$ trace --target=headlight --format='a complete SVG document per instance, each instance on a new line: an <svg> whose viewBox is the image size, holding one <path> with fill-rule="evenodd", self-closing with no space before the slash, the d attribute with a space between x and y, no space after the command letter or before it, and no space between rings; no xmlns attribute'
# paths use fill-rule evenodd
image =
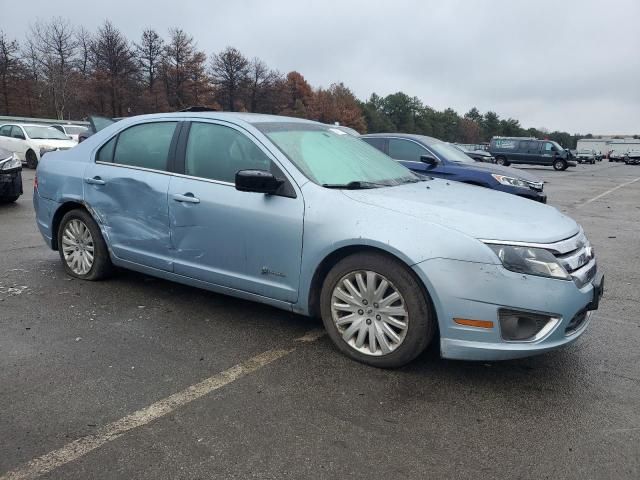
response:
<svg viewBox="0 0 640 480"><path fill-rule="evenodd" d="M6 170L10 170L21 167L21 162L18 158L14 152L12 156L7 159L0 161L0 170L4 171Z"/></svg>
<svg viewBox="0 0 640 480"><path fill-rule="evenodd" d="M496 254L506 269L514 272L533 275L560 279L569 280L572 278L559 263L552 253L544 249L524 246L517 246L494 244L487 244Z"/></svg>
<svg viewBox="0 0 640 480"><path fill-rule="evenodd" d="M58 149L55 147L41 147L40 150L40 157L42 157L45 153L53 151L55 151Z"/></svg>
<svg viewBox="0 0 640 480"><path fill-rule="evenodd" d="M525 182L516 178L510 177L505 176L497 174L492 174L492 177L497 180L501 184L511 186L524 188L528 188L528 184Z"/></svg>

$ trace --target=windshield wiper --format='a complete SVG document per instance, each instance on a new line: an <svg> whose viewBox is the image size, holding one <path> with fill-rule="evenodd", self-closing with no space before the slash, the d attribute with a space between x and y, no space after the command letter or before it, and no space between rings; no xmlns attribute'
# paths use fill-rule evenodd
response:
<svg viewBox="0 0 640 480"><path fill-rule="evenodd" d="M390 185L386 184L378 183L373 182L363 181L352 181L345 184L330 184L326 183L321 185L326 188L339 189L353 190L362 189L368 189L382 187L386 187Z"/></svg>

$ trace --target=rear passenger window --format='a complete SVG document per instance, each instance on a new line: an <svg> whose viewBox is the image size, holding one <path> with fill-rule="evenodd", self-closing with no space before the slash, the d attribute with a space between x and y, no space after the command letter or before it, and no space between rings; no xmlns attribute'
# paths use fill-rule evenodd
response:
<svg viewBox="0 0 640 480"><path fill-rule="evenodd" d="M371 137L367 138L362 138L365 142L374 147L382 152L384 152L384 146L385 140L384 138L374 137Z"/></svg>
<svg viewBox="0 0 640 480"><path fill-rule="evenodd" d="M96 157L96 161L107 162L112 162L113 158L114 148L117 136L113 138L100 148Z"/></svg>
<svg viewBox="0 0 640 480"><path fill-rule="evenodd" d="M235 129L216 124L200 123L193 123L190 128L186 151L185 166L185 174L192 176L221 181L235 183L235 175L237 171L251 169L271 171L271 161L263 151L249 138Z"/></svg>
<svg viewBox="0 0 640 480"><path fill-rule="evenodd" d="M10 137L11 135L11 127L10 125L6 125L0 128L0 136Z"/></svg>
<svg viewBox="0 0 640 480"><path fill-rule="evenodd" d="M177 122L157 122L137 125L126 129L118 135L113 158L114 163L139 167L156 170L167 170L167 163L169 151L173 135ZM106 149L104 155L108 156L108 147L111 141L102 148Z"/></svg>

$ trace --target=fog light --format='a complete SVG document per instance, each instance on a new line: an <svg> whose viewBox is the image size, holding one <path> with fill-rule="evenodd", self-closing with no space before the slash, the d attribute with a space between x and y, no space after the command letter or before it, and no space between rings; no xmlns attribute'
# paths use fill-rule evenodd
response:
<svg viewBox="0 0 640 480"><path fill-rule="evenodd" d="M553 317L548 315L505 309L499 309L499 318L502 338L507 341L534 341L544 337L558 322L559 318Z"/></svg>

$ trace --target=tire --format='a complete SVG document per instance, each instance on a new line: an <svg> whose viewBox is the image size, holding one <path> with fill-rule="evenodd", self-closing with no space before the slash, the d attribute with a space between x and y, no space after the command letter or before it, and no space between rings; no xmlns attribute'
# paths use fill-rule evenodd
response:
<svg viewBox="0 0 640 480"><path fill-rule="evenodd" d="M38 159L34 151L32 150L27 150L26 155L25 154L27 167L32 169L36 169L38 164Z"/></svg>
<svg viewBox="0 0 640 480"><path fill-rule="evenodd" d="M0 204L12 203L13 202L17 201L20 195L15 195L17 196L4 197L0 197Z"/></svg>
<svg viewBox="0 0 640 480"><path fill-rule="evenodd" d="M564 159L558 158L553 161L553 168L557 171L562 171L567 169L568 168L568 164L567 163Z"/></svg>
<svg viewBox="0 0 640 480"><path fill-rule="evenodd" d="M510 162L504 157L496 157L495 162L497 165L504 166L509 166L510 164Z"/></svg>
<svg viewBox="0 0 640 480"><path fill-rule="evenodd" d="M113 268L107 247L97 224L86 210L75 209L66 213L63 217L57 232L58 250L66 273L72 277L91 281L100 280L109 276L112 272ZM88 259L87 252L91 253L92 248L93 259L87 269L87 263L80 262L74 263L73 256L74 244L77 257ZM90 235L89 240L77 230L83 227L87 229ZM68 253L72 255L68 258L64 257ZM66 231L68 226L70 230Z"/></svg>
<svg viewBox="0 0 640 480"><path fill-rule="evenodd" d="M430 299L419 286L419 281L407 267L395 259L379 253L365 252L352 255L341 260L331 269L324 281L321 293L320 304L322 320L330 337L338 349L347 356L357 361L380 368L394 368L401 367L417 357L429 345L436 331L436 319ZM376 296L374 292L361 298L352 293L349 298L356 301L348 303L343 299L343 292L350 292L344 281L348 279L358 291L365 291L357 279L356 275L361 275L361 279L367 287L371 282L376 289L382 288L382 282L386 281L388 286ZM335 322L352 315L357 318L354 322L346 322L339 326ZM399 293L399 299L384 306L383 302L391 297L393 292ZM347 341L343 336L351 327L356 327ZM388 309L405 312L405 314L383 314ZM385 333L389 330L396 334L396 341ZM387 352L380 341L378 335L386 340ZM353 309L352 314L340 309L340 305L348 310ZM374 354L371 353L371 338L373 338ZM370 276L373 271L377 277ZM338 293L342 298L334 297Z"/></svg>

